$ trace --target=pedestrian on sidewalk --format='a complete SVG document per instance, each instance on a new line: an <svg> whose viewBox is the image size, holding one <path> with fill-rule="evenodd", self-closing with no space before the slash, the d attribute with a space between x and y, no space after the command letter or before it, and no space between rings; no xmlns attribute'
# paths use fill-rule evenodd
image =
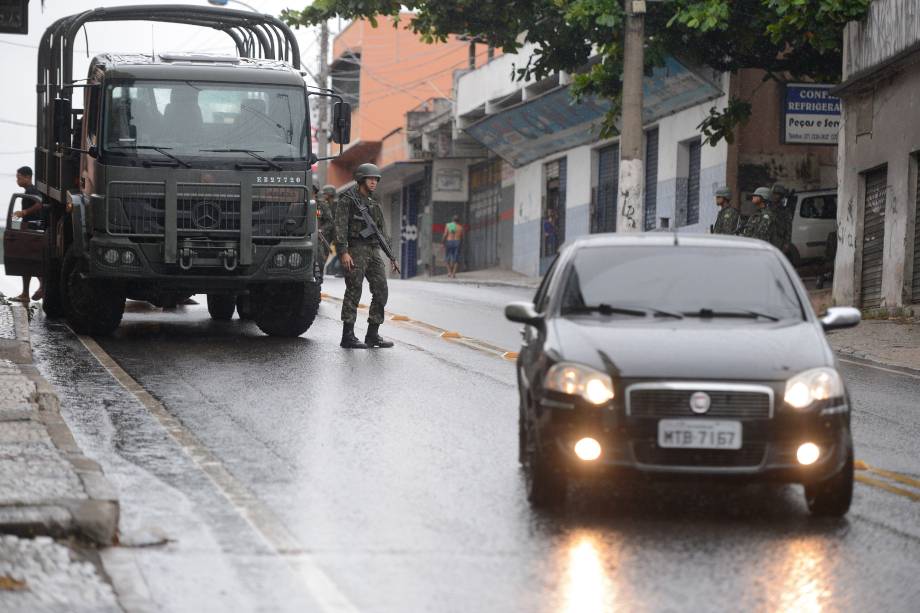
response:
<svg viewBox="0 0 920 613"><path fill-rule="evenodd" d="M463 226L459 223L460 219L458 215L454 215L451 222L447 223L442 237L445 247L445 259L448 266L448 278L455 278L458 271L459 263L460 251L464 233Z"/></svg>
<svg viewBox="0 0 920 613"><path fill-rule="evenodd" d="M39 202L23 199L22 204L23 210L13 212L13 218L21 219L23 224L36 224L41 222L44 216L43 207L43 202ZM18 186L27 194L44 199L42 194L33 183L33 170L28 166L23 166L16 171L16 181ZM11 299L27 304L31 301L29 295L31 280L31 276L22 276L23 291L19 296ZM43 277L38 277L39 283L39 289L31 296L31 300L41 300L44 295Z"/></svg>
<svg viewBox="0 0 920 613"><path fill-rule="evenodd" d="M387 274L386 265L375 235L366 236L372 226L365 221L364 210L369 216L373 223L382 234L381 238L389 244L390 240L386 234L384 216L381 208L374 196L381 174L377 166L369 163L359 165L354 173L355 185L340 197L335 214L336 249L339 254L345 273L346 288L341 311L343 330L340 346L347 349L385 348L392 347L393 343L379 336L379 328L384 319L384 311L388 296ZM362 291L362 285L365 277L369 282L372 299L369 310L368 329L363 344L353 333ZM395 273L399 271L394 261L392 267Z"/></svg>

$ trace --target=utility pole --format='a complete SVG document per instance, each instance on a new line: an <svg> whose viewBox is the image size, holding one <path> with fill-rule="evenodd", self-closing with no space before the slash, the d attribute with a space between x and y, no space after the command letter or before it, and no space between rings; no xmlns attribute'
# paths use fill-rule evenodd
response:
<svg viewBox="0 0 920 613"><path fill-rule="evenodd" d="M617 232L640 232L644 230L644 161L642 156L643 142L643 122L642 118L644 62L644 21L646 6L645 0L624 0L626 17L624 48L620 150Z"/></svg>
<svg viewBox="0 0 920 613"><path fill-rule="evenodd" d="M317 156L321 159L328 156L328 97L319 98L317 141ZM329 30L327 21L323 21L320 27L319 81L318 86L327 89L329 77L328 56ZM319 185L327 184L327 161L323 160L318 163L317 174Z"/></svg>

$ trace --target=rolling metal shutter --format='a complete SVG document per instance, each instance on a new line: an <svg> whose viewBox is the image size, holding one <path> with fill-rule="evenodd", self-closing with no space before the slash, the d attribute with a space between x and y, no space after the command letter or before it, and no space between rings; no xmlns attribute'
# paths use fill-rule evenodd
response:
<svg viewBox="0 0 920 613"><path fill-rule="evenodd" d="M689 167L687 197L687 218L686 225L691 225L699 223L700 205L699 199L700 185L701 147L701 142L698 140L689 144L688 148L689 152Z"/></svg>
<svg viewBox="0 0 920 613"><path fill-rule="evenodd" d="M887 168L865 174L865 200L863 225L861 287L861 307L872 308L881 306L881 298L885 217L887 182Z"/></svg>
<svg viewBox="0 0 920 613"><path fill-rule="evenodd" d="M595 205L592 212L591 223L591 233L616 232L619 164L619 152L618 143L599 150L598 155L598 184L595 196Z"/></svg>
<svg viewBox="0 0 920 613"><path fill-rule="evenodd" d="M920 173L917 173L917 190L915 198L915 210L914 214L915 218L914 247L912 283L912 302L916 303L920 303Z"/></svg>
<svg viewBox="0 0 920 613"><path fill-rule="evenodd" d="M468 268L472 270L497 266L499 262L498 251L499 226L500 218L502 163L500 157L471 167L469 173L470 196L469 203L469 247L466 254Z"/></svg>
<svg viewBox="0 0 920 613"><path fill-rule="evenodd" d="M646 132L645 178L644 213L644 229L647 231L656 228L656 218L658 160L659 128L654 128Z"/></svg>
<svg viewBox="0 0 920 613"><path fill-rule="evenodd" d="M418 260L418 217L419 207L422 195L422 182L417 182L403 188L402 213L401 260L403 264L401 278L409 278L416 276Z"/></svg>

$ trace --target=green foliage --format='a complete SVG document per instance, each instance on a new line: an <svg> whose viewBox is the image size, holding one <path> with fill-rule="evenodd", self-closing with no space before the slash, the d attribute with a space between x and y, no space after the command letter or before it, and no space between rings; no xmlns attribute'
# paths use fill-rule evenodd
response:
<svg viewBox="0 0 920 613"><path fill-rule="evenodd" d="M378 16L398 17L401 7L414 12L410 28L427 42L445 41L450 34L468 35L510 53L527 43L534 43L538 51L521 66L516 66L512 79L543 78L561 70L576 74L572 89L575 98L594 94L613 102L604 126L605 134L615 133L614 122L620 111L620 80L623 58L622 36L625 19L622 0L411 0L400 2L388 0L317 0L300 11L286 9L281 17L292 26L307 25L335 17L350 19L367 18L376 26ZM782 73L792 78L834 82L840 78L841 66L842 29L848 21L864 19L872 0L673 0L647 3L646 22L646 72L672 55L725 72L751 68L764 69L770 79ZM700 128L709 143L731 138L734 126L750 117L750 102L732 99L726 109L712 109Z"/></svg>

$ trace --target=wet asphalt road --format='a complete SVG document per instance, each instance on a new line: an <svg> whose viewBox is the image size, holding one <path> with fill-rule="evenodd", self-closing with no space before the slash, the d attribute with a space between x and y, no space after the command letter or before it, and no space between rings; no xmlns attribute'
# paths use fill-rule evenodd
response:
<svg viewBox="0 0 920 613"><path fill-rule="evenodd" d="M312 329L300 340L268 339L250 323L210 321L203 304L165 312L133 303L122 327L112 339L97 339L104 351L142 387L127 391L65 326L37 317L32 326L37 364L62 394L65 414L86 454L100 461L122 495L122 546L103 552L103 560L126 609L184 611L279 610L444 611L780 610L917 611L920 601L920 501L867 483L858 483L852 512L842 521L809 519L799 487L687 485L574 492L569 508L555 516L533 513L526 503L516 457L516 397L512 362L437 337L434 332L406 324L388 324L383 330L399 344L390 351L348 352L338 349L338 304L326 300ZM842 365L857 407L854 417L857 457L875 467L920 479L920 379L849 363ZM413 282L392 283L392 310L514 350L518 328L501 320L500 308L507 300L528 298L533 291ZM860 472L888 485L919 493L919 489L874 473ZM341 281L329 280L326 291L341 296Z"/></svg>

